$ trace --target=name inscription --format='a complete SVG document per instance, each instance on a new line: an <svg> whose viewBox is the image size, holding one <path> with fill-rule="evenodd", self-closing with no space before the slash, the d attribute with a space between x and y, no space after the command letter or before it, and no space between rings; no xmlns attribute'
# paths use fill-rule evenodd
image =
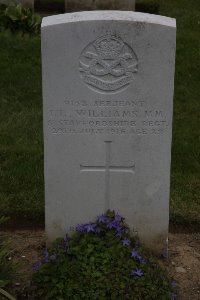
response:
<svg viewBox="0 0 200 300"><path fill-rule="evenodd" d="M64 106L59 109L49 109L48 127L51 134L93 134L132 135L163 134L169 127L169 123L163 110L157 109L149 109L146 102L141 100L136 101L124 100L96 100L92 103L85 100L76 101L68 99L64 101Z"/></svg>

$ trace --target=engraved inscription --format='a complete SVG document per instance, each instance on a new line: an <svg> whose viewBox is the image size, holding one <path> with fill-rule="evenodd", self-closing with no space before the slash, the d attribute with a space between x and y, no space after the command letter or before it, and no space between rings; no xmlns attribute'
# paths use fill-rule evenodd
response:
<svg viewBox="0 0 200 300"><path fill-rule="evenodd" d="M127 135L158 135L162 134L168 130L170 122L169 122L167 114L162 110L158 108L156 109L151 108L147 102L142 100L103 100L99 99L91 100L66 100L64 102L64 107L61 109L51 109L49 112L48 125L50 133L55 134L86 134Z"/></svg>
<svg viewBox="0 0 200 300"><path fill-rule="evenodd" d="M81 76L84 82L89 86L100 92L108 92L119 91L130 84L134 78L133 74L138 72L138 60L136 55L132 48L126 43L121 40L121 38L111 34L106 34L87 46L81 54L79 62L79 68Z"/></svg>
<svg viewBox="0 0 200 300"><path fill-rule="evenodd" d="M104 206L105 213L108 209L112 208L110 206L110 172L114 172L127 173L134 174L135 169L135 165L134 164L129 166L121 166L123 165L116 166L111 164L111 145L112 141L105 141L106 151L106 158L105 165L103 166L90 166L80 165L80 172L103 172L101 171L105 172L105 208Z"/></svg>

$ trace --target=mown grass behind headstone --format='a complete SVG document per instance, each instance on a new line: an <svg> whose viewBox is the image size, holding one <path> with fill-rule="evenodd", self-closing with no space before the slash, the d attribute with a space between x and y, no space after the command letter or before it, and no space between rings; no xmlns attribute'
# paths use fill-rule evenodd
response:
<svg viewBox="0 0 200 300"><path fill-rule="evenodd" d="M175 0L171 1L163 0L138 0L136 8L141 8L147 10L149 5L149 9L157 8L158 14L176 18L177 22L177 41L175 85L174 104L173 133L172 156L171 189L171 194L170 217L173 222L179 224L196 225L200 226L200 147L200 129L199 120L200 104L199 100L200 96L200 88L199 84L200 80L200 0Z"/></svg>
<svg viewBox="0 0 200 300"><path fill-rule="evenodd" d="M200 102L199 100L200 96L200 8L200 1L196 0L186 1L187 0L164 1L160 1L160 14L177 18L177 43L176 66L175 88L174 107L173 137L172 156L171 196L171 219L178 223L199 224L200 208L200 126L199 122Z"/></svg>
<svg viewBox="0 0 200 300"><path fill-rule="evenodd" d="M0 173L1 180L0 187L0 211L6 215L10 216L37 217L43 215L44 210L43 191L43 156L42 133L42 106L41 83L40 48L40 37L21 37L8 34L1 34L0 39L0 79L0 93L1 97L0 106L0 158L1 162Z"/></svg>
<svg viewBox="0 0 200 300"><path fill-rule="evenodd" d="M1 34L0 39L0 154L0 211L12 217L18 216L27 218L44 216L43 150L42 137L42 104L41 81L40 50L40 37L28 37L22 38L15 36ZM159 10L159 14L177 18L177 48L173 130L172 163L171 186L171 220L179 224L200 224L200 165L199 161L200 151L200 131L199 127L200 93L200 0L153 0ZM139 0L138 3L152 3L152 0Z"/></svg>

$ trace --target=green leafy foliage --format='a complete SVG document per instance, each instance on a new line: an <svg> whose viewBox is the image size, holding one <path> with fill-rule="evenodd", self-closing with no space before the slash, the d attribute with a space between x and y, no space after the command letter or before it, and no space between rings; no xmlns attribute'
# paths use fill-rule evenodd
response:
<svg viewBox="0 0 200 300"><path fill-rule="evenodd" d="M67 235L64 239L57 239L50 250L45 250L44 261L34 264L34 270L37 271L34 277L34 283L37 287L36 294L34 299L52 300L57 299L61 300L84 299L98 300L113 299L119 300L129 299L134 300L157 299L161 299L165 300L174 299L171 293L170 283L152 257L148 259L145 257L144 252L135 240L132 239L123 218L113 212L109 212L105 215L99 216L95 222L77 226L76 231L70 239Z"/></svg>
<svg viewBox="0 0 200 300"><path fill-rule="evenodd" d="M40 32L41 18L38 14L34 14L32 10L28 8L24 8L19 4L17 5L12 5L7 7L3 7L0 11L0 29L3 30L8 29L12 31L10 32L18 32L22 34L28 33L31 34L36 34Z"/></svg>

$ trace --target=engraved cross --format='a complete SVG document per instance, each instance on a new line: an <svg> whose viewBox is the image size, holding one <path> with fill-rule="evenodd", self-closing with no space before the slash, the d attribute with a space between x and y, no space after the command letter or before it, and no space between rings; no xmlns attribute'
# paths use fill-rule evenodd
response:
<svg viewBox="0 0 200 300"><path fill-rule="evenodd" d="M105 213L109 208L110 210L110 173L113 172L117 172L134 174L135 166L134 164L130 166L123 166L121 165L115 166L111 164L111 145L112 141L105 141L106 153L106 158L105 165L103 166L80 165L80 172L105 172Z"/></svg>

